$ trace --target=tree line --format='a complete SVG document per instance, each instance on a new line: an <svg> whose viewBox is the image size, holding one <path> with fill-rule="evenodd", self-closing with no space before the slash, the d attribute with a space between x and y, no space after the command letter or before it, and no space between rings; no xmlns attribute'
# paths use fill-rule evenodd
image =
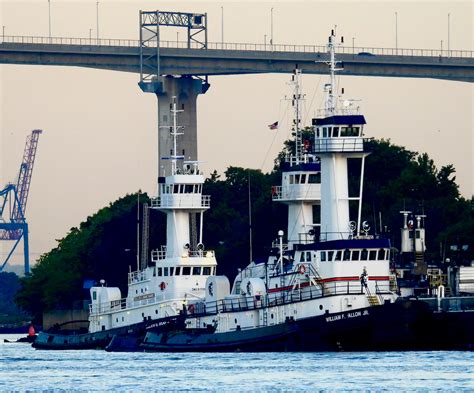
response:
<svg viewBox="0 0 474 393"><path fill-rule="evenodd" d="M393 246L400 247L401 209L426 214L427 248L427 261L439 261L442 255L451 258L460 264L474 259L473 248L474 219L473 201L461 197L455 179L455 169L451 164L438 169L428 155L412 152L387 140L372 140L367 147L372 153L366 160L362 218L371 222L372 230L390 238ZM70 308L73 304L89 298L88 291L84 287L84 280L105 280L108 286L118 286L125 296L127 288L127 272L136 269L136 226L137 208L143 208L136 201L149 202L149 195L134 193L125 196L109 204L69 231L52 250L40 256L29 277L23 278L16 299L17 303L39 322L44 311L60 308ZM221 175L215 171L206 179L203 193L211 196L211 209L204 214L204 243L206 248L215 250L218 263L218 274L227 275L232 282L238 270L250 262L250 213L252 225L252 260L265 259L278 230L287 228L287 206L272 201L271 188L281 183L281 164L285 155L294 151L294 145L289 140L276 159L274 168L269 174L253 169L230 167ZM150 250L165 244L166 222L165 214L150 209ZM360 161L349 160L350 191L357 189L360 173ZM467 250L452 249L452 245L468 245Z"/></svg>

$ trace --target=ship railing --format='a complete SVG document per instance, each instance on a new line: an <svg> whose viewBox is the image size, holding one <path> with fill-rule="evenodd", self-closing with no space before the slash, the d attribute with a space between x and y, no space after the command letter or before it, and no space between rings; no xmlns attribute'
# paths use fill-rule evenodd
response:
<svg viewBox="0 0 474 393"><path fill-rule="evenodd" d="M335 240L345 240L349 239L352 235L352 232L321 232L319 237L320 241L328 241L328 239Z"/></svg>
<svg viewBox="0 0 474 393"><path fill-rule="evenodd" d="M97 315L110 312L117 312L126 309L155 303L157 301L155 293L144 293L134 297L133 299L125 298L120 299L107 302L97 303L93 303L89 305L89 311L90 315Z"/></svg>
<svg viewBox="0 0 474 393"><path fill-rule="evenodd" d="M130 272L128 275L128 284L140 282L144 281L148 279L146 273L145 269L144 271L140 271Z"/></svg>
<svg viewBox="0 0 474 393"><path fill-rule="evenodd" d="M371 140L370 138L352 137L328 137L326 138L316 138L312 149L312 153L316 154L320 153L343 152L364 152L364 142L367 142Z"/></svg>
<svg viewBox="0 0 474 393"><path fill-rule="evenodd" d="M166 258L167 254L166 246L162 246L162 247L163 248L159 249L152 250L151 254L151 258L152 262L156 262L155 263Z"/></svg>
<svg viewBox="0 0 474 393"><path fill-rule="evenodd" d="M230 50L264 52L285 52L327 54L327 45L251 43L221 42L208 42L205 49L200 42L172 40L160 40L159 44L161 48L213 50ZM335 48L336 54L343 54L352 55L352 58L377 61L374 56L378 55L393 56L418 57L459 58L474 58L474 51L468 50L458 50L449 48L408 48L364 47L348 45L342 45ZM0 43L26 44L66 46L75 45L79 46L116 47L128 47L138 49L140 45L140 41L136 39L84 37L60 37L38 36L16 36L2 34L0 38Z"/></svg>
<svg viewBox="0 0 474 393"><path fill-rule="evenodd" d="M356 115L360 114L360 108L357 106L349 106L345 108L336 108L330 112L329 112L325 109L318 109L316 112L316 117L320 118L329 116L340 115Z"/></svg>
<svg viewBox="0 0 474 393"><path fill-rule="evenodd" d="M272 200L276 201L279 200L321 200L321 189L320 184L301 184L303 185L281 186L272 186Z"/></svg>
<svg viewBox="0 0 474 393"><path fill-rule="evenodd" d="M198 257L211 258L215 256L215 254L214 250L188 250L187 252L187 256L190 257Z"/></svg>
<svg viewBox="0 0 474 393"><path fill-rule="evenodd" d="M268 293L264 295L235 297L226 299L221 299L216 301L196 304L194 310L194 314L205 315L211 315L219 313L254 310L263 308L283 305L297 302L330 297L344 295L365 295L365 289L360 282L336 282L324 283L324 288L319 285L312 285L308 286L302 285L281 290L282 291ZM385 282L381 283L376 282L376 292L383 304L383 294L391 294L389 284Z"/></svg>
<svg viewBox="0 0 474 393"><path fill-rule="evenodd" d="M154 208L210 208L210 195L203 195L199 196L191 193L189 194L176 194L165 194L151 199L151 207Z"/></svg>

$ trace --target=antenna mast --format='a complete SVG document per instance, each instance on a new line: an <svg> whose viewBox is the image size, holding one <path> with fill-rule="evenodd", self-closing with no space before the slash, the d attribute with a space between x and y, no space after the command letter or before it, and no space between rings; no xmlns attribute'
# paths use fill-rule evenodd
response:
<svg viewBox="0 0 474 393"><path fill-rule="evenodd" d="M335 59L335 50L336 44L335 40L336 38L334 30L331 30L331 35L330 35L327 47L330 55L330 59L328 63L330 72L330 83L325 85L325 89L327 93L325 107L326 105L326 116L330 116L335 114L337 102L336 87L336 80L335 75L336 71L342 70L344 68L338 68L336 67L338 63Z"/></svg>
<svg viewBox="0 0 474 393"><path fill-rule="evenodd" d="M303 142L301 126L302 116L302 107L301 103L304 99L305 95L301 93L301 70L296 66L293 72L292 78L289 84L293 86L293 91L291 100L294 111L294 116L292 128L295 138L295 163L296 165L304 161L303 158Z"/></svg>
<svg viewBox="0 0 474 393"><path fill-rule="evenodd" d="M185 134L179 131L185 127L177 125L177 115L179 112L183 112L183 110L178 110L176 102L176 96L172 96L172 107L171 111L173 118L173 125L171 130L171 134L173 138L173 153L170 157L172 161L172 173L173 175L177 174L177 159L184 159L184 156L177 156L177 136Z"/></svg>

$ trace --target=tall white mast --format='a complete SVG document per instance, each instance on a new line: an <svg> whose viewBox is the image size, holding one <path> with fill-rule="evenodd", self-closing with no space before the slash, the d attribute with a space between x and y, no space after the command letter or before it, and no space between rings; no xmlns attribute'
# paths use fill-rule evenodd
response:
<svg viewBox="0 0 474 393"><path fill-rule="evenodd" d="M303 162L303 145L301 124L302 120L302 102L304 99L304 94L301 93L301 70L296 67L293 73L292 79L289 83L293 88L292 98L291 99L294 110L294 115L292 131L294 132L295 138L295 164L297 165Z"/></svg>
<svg viewBox="0 0 474 393"><path fill-rule="evenodd" d="M335 56L335 49L336 45L335 39L336 39L334 30L331 30L331 34L327 46L330 57L330 59L328 63L330 72L330 83L325 85L326 95L326 100L325 104L326 116L330 116L335 114L337 103L337 90L335 73L343 68L337 68L338 61L336 63Z"/></svg>
<svg viewBox="0 0 474 393"><path fill-rule="evenodd" d="M185 134L179 131L185 127L177 125L177 114L184 111L177 109L176 100L176 96L172 96L172 107L171 111L173 118L173 124L171 132L173 139L173 153L170 157L172 161L172 173L174 176L177 172L177 160L185 158L183 156L177 156L177 136Z"/></svg>

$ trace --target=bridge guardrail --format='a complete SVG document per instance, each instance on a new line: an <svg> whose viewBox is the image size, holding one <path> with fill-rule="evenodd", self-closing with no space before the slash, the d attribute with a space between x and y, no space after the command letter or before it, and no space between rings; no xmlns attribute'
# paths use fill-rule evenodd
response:
<svg viewBox="0 0 474 393"><path fill-rule="evenodd" d="M474 58L474 51L462 50L432 49L396 48L361 47L347 46L340 46L336 48L336 53L353 55L359 58L367 58L378 55L423 57ZM0 37L0 43L29 44L58 45L99 46L139 47L139 40L128 39L88 38L58 37L24 36L17 36L5 35ZM228 50L251 51L276 52L315 53L322 53L326 54L327 50L326 45L304 45L282 44L233 43L209 42L206 49L215 50ZM160 48L175 48L184 49L188 48L188 41L162 41L160 43ZM201 49L198 43L190 43L189 49Z"/></svg>

